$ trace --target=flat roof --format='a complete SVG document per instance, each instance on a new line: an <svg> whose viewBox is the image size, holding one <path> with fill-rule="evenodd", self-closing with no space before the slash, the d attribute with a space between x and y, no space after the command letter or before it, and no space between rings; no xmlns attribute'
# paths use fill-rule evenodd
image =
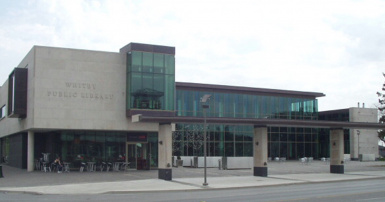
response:
<svg viewBox="0 0 385 202"><path fill-rule="evenodd" d="M284 97L296 97L313 99L317 97L321 97L325 96L325 94L317 92L291 91L293 90L279 90L275 89L257 88L250 87L234 86L222 85L210 84L192 83L186 82L176 82L175 84L177 90L183 90L206 91L210 91L228 93L238 93L256 95L256 94L261 95L279 96Z"/></svg>
<svg viewBox="0 0 385 202"><path fill-rule="evenodd" d="M159 53L175 55L175 47L158 45L147 44L139 43L134 43L132 42L121 48L119 52L122 53L126 53L130 51L137 51L148 52Z"/></svg>
<svg viewBox="0 0 385 202"><path fill-rule="evenodd" d="M347 109L338 109L334 110L320 111L318 113L319 115L323 115L338 114L345 113L349 113L349 108L345 108Z"/></svg>

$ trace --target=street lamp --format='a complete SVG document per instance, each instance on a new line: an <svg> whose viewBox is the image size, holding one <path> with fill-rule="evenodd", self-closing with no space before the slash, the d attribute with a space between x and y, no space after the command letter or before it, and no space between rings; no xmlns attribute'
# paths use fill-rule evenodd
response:
<svg viewBox="0 0 385 202"><path fill-rule="evenodd" d="M359 140L360 130L357 130L358 142L358 160L361 160L359 159L360 151L360 144L359 146L360 142Z"/></svg>
<svg viewBox="0 0 385 202"><path fill-rule="evenodd" d="M200 100L202 108L203 108L204 120L204 181L203 186L207 186L208 185L207 180L207 174L206 170L207 170L206 162L207 152L206 133L206 111L209 107L209 104L208 106L207 101L210 99L211 95L207 94L205 94Z"/></svg>

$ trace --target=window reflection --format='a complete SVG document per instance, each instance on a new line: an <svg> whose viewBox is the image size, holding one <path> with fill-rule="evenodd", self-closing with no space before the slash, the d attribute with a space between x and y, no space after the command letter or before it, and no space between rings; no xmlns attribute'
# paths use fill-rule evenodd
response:
<svg viewBox="0 0 385 202"><path fill-rule="evenodd" d="M174 72L175 66L175 56L173 55L145 52L134 51L127 55L128 59L127 70L128 68L127 77L127 91L128 99L127 97L128 104L127 109L145 109L168 110L174 110L174 100L175 78Z"/></svg>

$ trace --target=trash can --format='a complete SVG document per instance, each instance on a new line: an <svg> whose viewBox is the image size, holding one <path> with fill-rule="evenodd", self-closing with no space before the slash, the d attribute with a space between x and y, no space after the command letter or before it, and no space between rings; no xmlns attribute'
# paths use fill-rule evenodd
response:
<svg viewBox="0 0 385 202"><path fill-rule="evenodd" d="M222 157L222 168L223 170L227 170L227 157Z"/></svg>
<svg viewBox="0 0 385 202"><path fill-rule="evenodd" d="M193 166L195 168L199 167L198 166L198 156L194 156L193 159L194 159L193 162L194 163Z"/></svg>
<svg viewBox="0 0 385 202"><path fill-rule="evenodd" d="M0 165L0 178L3 178L4 177L2 171L2 165Z"/></svg>

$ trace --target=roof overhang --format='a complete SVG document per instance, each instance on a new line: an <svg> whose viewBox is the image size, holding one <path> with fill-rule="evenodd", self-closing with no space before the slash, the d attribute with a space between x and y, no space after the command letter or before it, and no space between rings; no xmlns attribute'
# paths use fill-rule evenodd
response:
<svg viewBox="0 0 385 202"><path fill-rule="evenodd" d="M348 122L330 121L308 120L299 120L277 119L262 119L238 118L216 117L207 117L205 121L209 124L217 124L240 125L267 126L282 127L293 127L316 128L330 128L334 129L338 128L345 129L372 129L376 130L381 129L385 129L385 124L376 123L360 122ZM168 123L204 123L204 117L164 117L144 116L140 114L132 115L132 122L156 122L161 124Z"/></svg>
<svg viewBox="0 0 385 202"><path fill-rule="evenodd" d="M301 91L283 90L274 89L260 88L248 87L236 86L220 85L212 84L190 83L184 82L176 82L175 85L177 90L189 90L209 92L235 93L238 93L254 95L266 95L270 96L289 97L303 98L310 99L314 99L318 97L324 97L325 94L317 92L307 92Z"/></svg>

